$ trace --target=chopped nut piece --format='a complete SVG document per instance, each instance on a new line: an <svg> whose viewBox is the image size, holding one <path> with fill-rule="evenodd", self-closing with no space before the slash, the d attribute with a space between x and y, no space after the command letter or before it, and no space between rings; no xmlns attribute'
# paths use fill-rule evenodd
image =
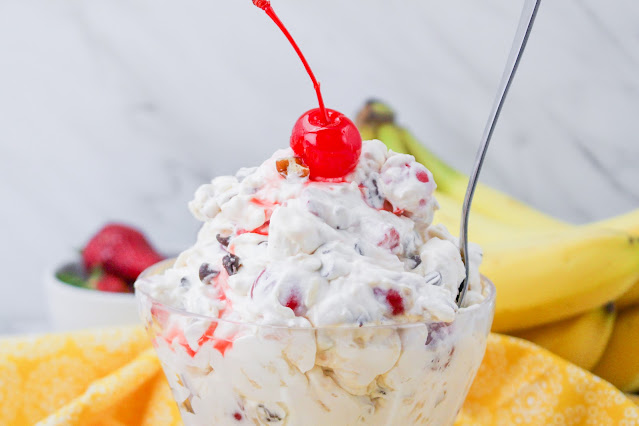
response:
<svg viewBox="0 0 639 426"><path fill-rule="evenodd" d="M288 158L283 158L276 161L276 168L279 174L285 178L292 176L299 177L303 178L309 176L309 169L303 162L301 158L297 157L286 157Z"/></svg>
<svg viewBox="0 0 639 426"><path fill-rule="evenodd" d="M194 414L194 410L193 410L191 402L189 396L189 398L184 401L183 401L181 405L184 410L190 413Z"/></svg>

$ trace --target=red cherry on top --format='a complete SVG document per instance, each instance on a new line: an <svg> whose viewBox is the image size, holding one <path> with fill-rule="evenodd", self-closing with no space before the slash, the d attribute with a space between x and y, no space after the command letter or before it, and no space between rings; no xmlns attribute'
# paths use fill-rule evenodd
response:
<svg viewBox="0 0 639 426"><path fill-rule="evenodd" d="M309 168L311 179L326 179L339 178L351 172L357 164L361 151L362 141L359 131L349 118L335 110L327 109L328 123L323 122L320 108L315 108L303 114L294 125L290 144L295 153L300 157Z"/></svg>
<svg viewBox="0 0 639 426"><path fill-rule="evenodd" d="M362 142L360 133L352 121L343 114L334 110L325 108L321 93L319 84L305 58L293 38L275 13L269 0L253 0L254 5L265 11L287 38L298 55L311 79L318 98L319 107L308 111L301 116L294 125L290 143L293 150L304 162L309 167L311 179L336 179L344 176L353 170L357 164L361 151Z"/></svg>

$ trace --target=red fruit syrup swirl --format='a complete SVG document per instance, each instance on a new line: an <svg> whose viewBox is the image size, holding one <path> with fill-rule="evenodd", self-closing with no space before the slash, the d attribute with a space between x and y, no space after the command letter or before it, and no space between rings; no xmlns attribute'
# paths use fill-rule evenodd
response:
<svg viewBox="0 0 639 426"><path fill-rule="evenodd" d="M269 0L253 0L254 5L264 10L267 14L282 31L298 55L314 85L319 104L319 108L312 109L303 114L295 123L291 137L291 147L297 156L301 158L310 171L310 178L314 180L336 180L342 178L354 169L360 156L362 143L361 136L354 123L343 114L337 111L325 108L319 85L309 65L297 44L275 13Z"/></svg>

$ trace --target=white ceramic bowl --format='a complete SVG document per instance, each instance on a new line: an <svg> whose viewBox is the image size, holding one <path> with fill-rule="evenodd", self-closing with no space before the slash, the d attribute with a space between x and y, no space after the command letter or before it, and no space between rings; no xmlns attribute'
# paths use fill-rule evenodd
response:
<svg viewBox="0 0 639 426"><path fill-rule="evenodd" d="M51 327L53 331L60 331L89 328L123 325L140 324L134 293L118 293L106 292L78 287L63 282L56 278L56 273L63 268L79 267L81 260L74 260L60 263L48 269L45 274L44 280L50 317L52 322Z"/></svg>

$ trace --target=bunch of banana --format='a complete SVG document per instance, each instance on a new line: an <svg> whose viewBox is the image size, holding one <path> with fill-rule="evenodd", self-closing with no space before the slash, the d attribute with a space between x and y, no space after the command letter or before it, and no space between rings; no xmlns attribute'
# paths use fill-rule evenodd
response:
<svg viewBox="0 0 639 426"><path fill-rule="evenodd" d="M481 272L495 283L498 291L493 331L503 332L530 340L586 369L592 370L625 391L639 391L639 209L607 220L578 226L555 219L501 192L480 183L475 192L469 226L469 239L480 244L485 252ZM394 151L411 154L432 172L437 184L436 196L441 207L436 216L436 222L444 224L453 234L458 230L468 177L455 170L433 154L408 131L395 123L395 114L386 104L370 100L359 113L356 121L364 139L379 139Z"/></svg>

